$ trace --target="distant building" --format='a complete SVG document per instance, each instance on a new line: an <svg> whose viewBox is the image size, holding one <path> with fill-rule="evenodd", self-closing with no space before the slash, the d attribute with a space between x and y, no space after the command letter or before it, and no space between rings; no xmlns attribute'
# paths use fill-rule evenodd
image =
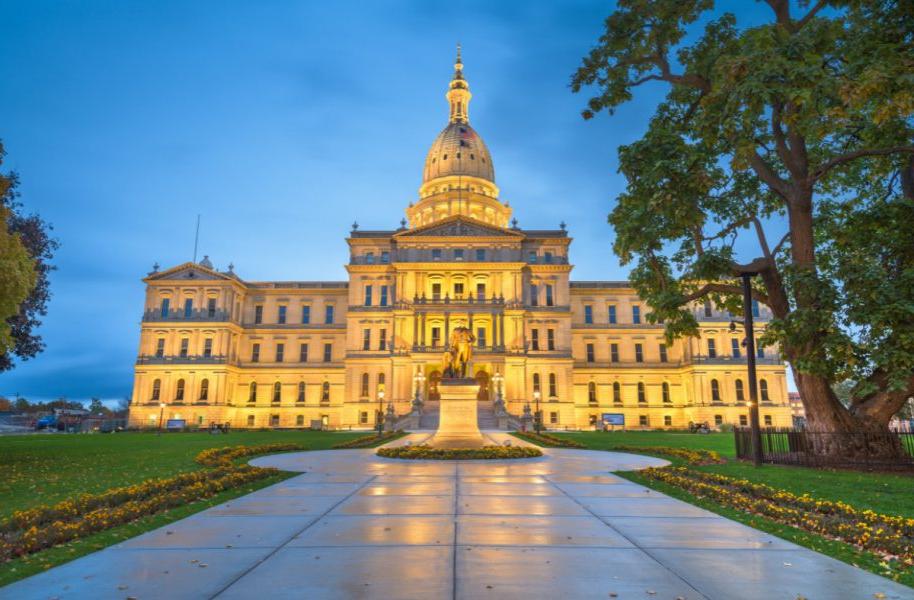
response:
<svg viewBox="0 0 914 600"><path fill-rule="evenodd" d="M797 392L788 392L788 400L794 427L801 428L805 426L806 422L805 408L802 402L801 395Z"/></svg>
<svg viewBox="0 0 914 600"><path fill-rule="evenodd" d="M469 327L477 339L470 372L479 384L480 411L491 411L496 396L503 397L506 410L516 417L539 398L546 428L592 428L605 417L624 421L627 429L684 428L693 423L748 425L747 356L741 334L728 329L734 317L707 302L692 307L702 335L667 344L662 325L648 322L648 307L628 281L570 281L569 236L564 225L554 230L522 229L512 217L513 207L499 198L491 155L479 134L470 126L467 109L471 96L459 57L447 94L450 119L427 153L418 199L409 204L399 229L363 230L354 225L349 237L348 281L247 281L230 269L218 271L208 259L149 273L129 418L132 427L152 427L182 419L192 426L228 422L233 427L306 427L316 420L331 428L372 428L380 399L395 415L407 415L417 394L426 401L425 411L435 412L445 344L455 326ZM775 347L757 347L760 416L764 426L791 426L784 365ZM754 305L760 336L770 315L766 307ZM319 247L301 260L322 260ZM310 229L327 223L303 223L302 240Z"/></svg>

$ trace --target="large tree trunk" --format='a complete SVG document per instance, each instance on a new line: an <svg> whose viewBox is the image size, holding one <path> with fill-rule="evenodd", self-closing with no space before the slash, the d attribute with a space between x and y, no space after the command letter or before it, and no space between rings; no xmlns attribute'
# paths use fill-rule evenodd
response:
<svg viewBox="0 0 914 600"><path fill-rule="evenodd" d="M855 414L842 405L826 379L820 376L802 373L793 368L795 381L805 408L809 434L809 446L807 450L826 462L863 464L880 462L893 463L912 459L902 445L898 436L889 430L888 423L892 415L884 418L875 418L865 413Z"/></svg>

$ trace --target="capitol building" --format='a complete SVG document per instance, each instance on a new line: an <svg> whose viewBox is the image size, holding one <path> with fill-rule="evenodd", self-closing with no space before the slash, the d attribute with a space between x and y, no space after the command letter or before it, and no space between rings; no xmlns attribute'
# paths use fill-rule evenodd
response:
<svg viewBox="0 0 914 600"><path fill-rule="evenodd" d="M741 425L749 423L747 369L741 322L735 333L730 327L732 316L709 303L692 306L700 325L700 337L665 342L662 325L649 323L647 306L627 281L572 281L571 238L564 224L553 230L520 229L496 183L493 157L469 120L470 90L459 55L447 92L448 121L427 152L417 198L406 207L399 229L352 229L347 240L351 253L345 281L250 281L233 272L217 270L208 259L152 272L143 281L147 285L129 419L131 427L150 428L172 421L193 427L225 422L236 428L303 428L320 423L324 428L371 429L380 406L394 423L421 412L421 425L433 425L437 414L443 350L454 327L467 326L477 338L469 373L479 384L479 417L481 426L518 426L524 413L538 406L548 429L593 429L607 419L627 429L686 428L690 422ZM791 426L784 364L775 347L757 347L761 424L765 426ZM770 315L765 306L752 306L760 332Z"/></svg>

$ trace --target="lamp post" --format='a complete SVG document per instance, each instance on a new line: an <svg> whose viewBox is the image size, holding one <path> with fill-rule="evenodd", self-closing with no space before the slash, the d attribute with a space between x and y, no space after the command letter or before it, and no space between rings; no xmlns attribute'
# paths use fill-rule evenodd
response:
<svg viewBox="0 0 914 600"><path fill-rule="evenodd" d="M163 401L159 403L160 409L160 415L159 419L157 435L161 435L162 428L163 422L164 409L166 405Z"/></svg>
<svg viewBox="0 0 914 600"><path fill-rule="evenodd" d="M415 390L413 402L413 413L417 414L420 412L423 403L422 398L423 385L426 378L420 368L414 375L414 382Z"/></svg>
<svg viewBox="0 0 914 600"><path fill-rule="evenodd" d="M378 393L378 407L376 417L376 426L379 438L383 433L384 416L383 409L383 400L385 394L383 390L379 390Z"/></svg>
<svg viewBox="0 0 914 600"><path fill-rule="evenodd" d="M495 386L495 392L496 396L495 401L496 414L500 414L505 412L502 387L504 379L503 374L502 376L498 370L493 377L493 381Z"/></svg>
<svg viewBox="0 0 914 600"><path fill-rule="evenodd" d="M535 430L537 434L540 434L542 429L542 414L540 408L540 402L541 394L539 390L535 390L534 393L535 406L534 425Z"/></svg>
<svg viewBox="0 0 914 600"><path fill-rule="evenodd" d="M756 361L751 290L751 279L756 273L742 273L744 316L744 324L746 339L749 397L751 438L752 442L752 457L755 467L762 466L762 455L761 436L759 420L759 408L756 373Z"/></svg>

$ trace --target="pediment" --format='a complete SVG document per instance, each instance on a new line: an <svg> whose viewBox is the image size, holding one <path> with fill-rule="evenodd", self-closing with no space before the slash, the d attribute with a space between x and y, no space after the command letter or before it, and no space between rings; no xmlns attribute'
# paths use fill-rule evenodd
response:
<svg viewBox="0 0 914 600"><path fill-rule="evenodd" d="M430 237L504 237L516 239L526 237L520 231L497 227L468 217L456 216L435 223L398 233L394 237L401 238Z"/></svg>
<svg viewBox="0 0 914 600"><path fill-rule="evenodd" d="M152 273L144 280L148 281L177 280L234 280L235 278L198 264L189 262L166 270Z"/></svg>

